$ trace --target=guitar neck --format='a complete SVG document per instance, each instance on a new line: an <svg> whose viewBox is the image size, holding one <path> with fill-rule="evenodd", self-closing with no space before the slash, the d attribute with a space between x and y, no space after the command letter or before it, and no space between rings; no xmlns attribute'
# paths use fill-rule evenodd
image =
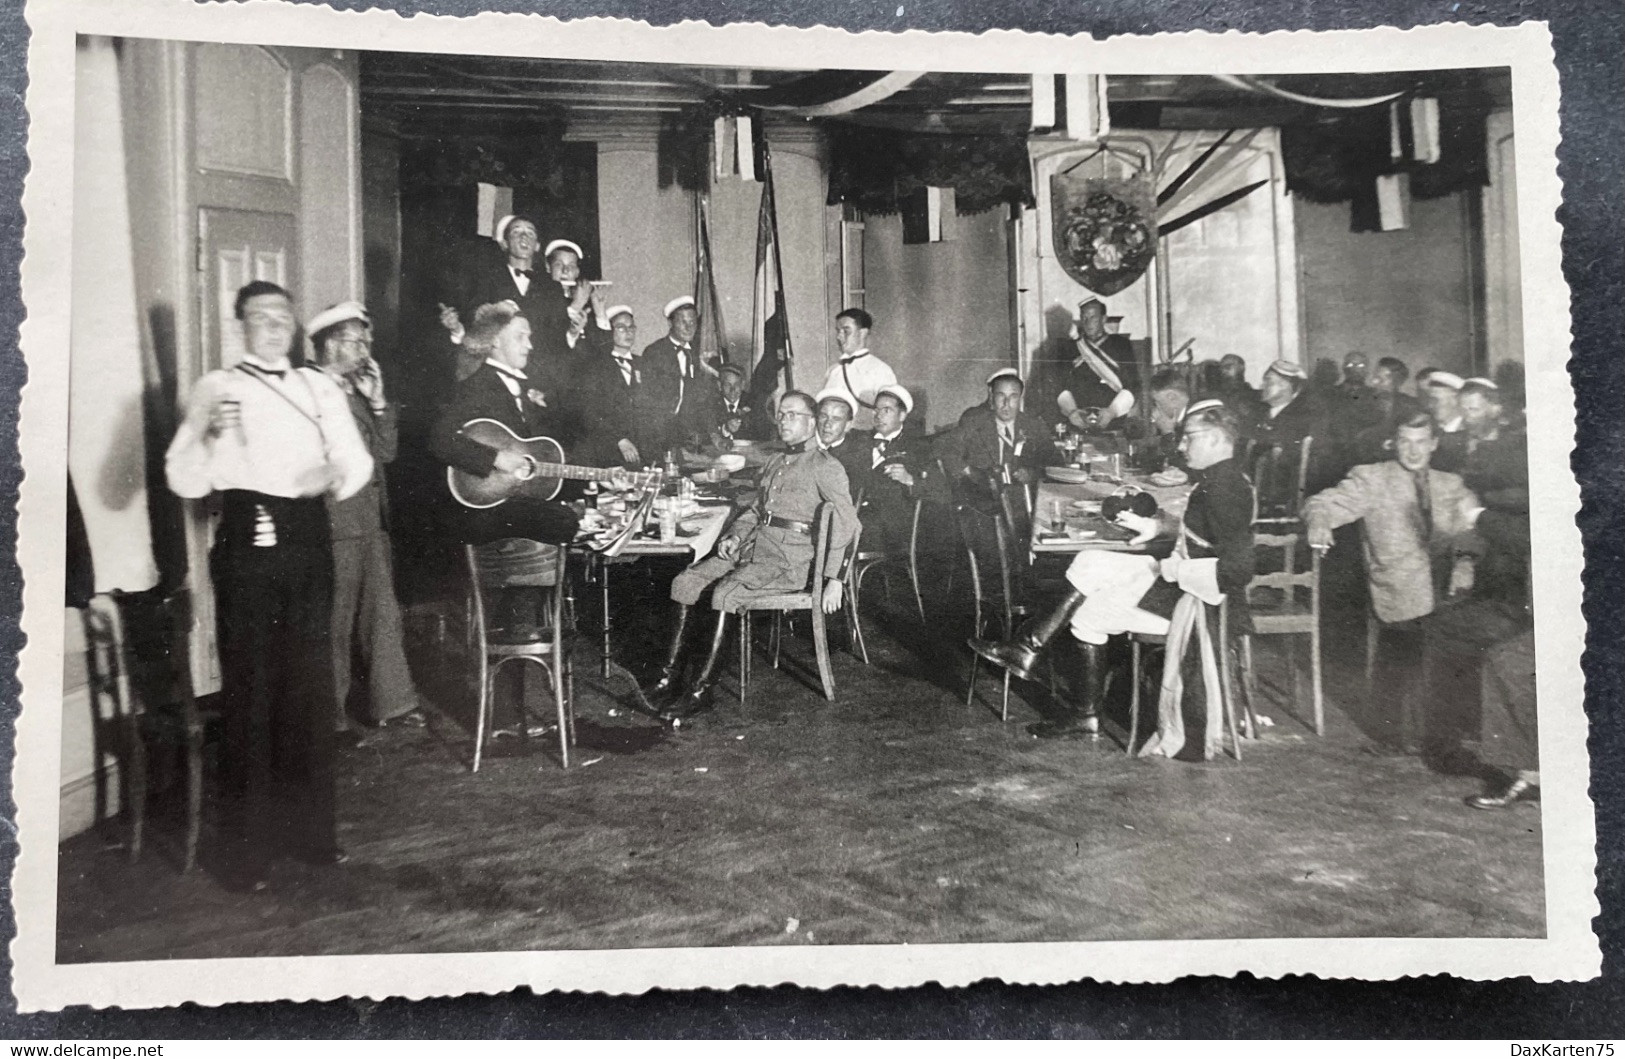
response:
<svg viewBox="0 0 1625 1059"><path fill-rule="evenodd" d="M576 480L586 480L609 481L615 474L617 469L581 466L575 465L537 462L534 467L536 477Z"/></svg>

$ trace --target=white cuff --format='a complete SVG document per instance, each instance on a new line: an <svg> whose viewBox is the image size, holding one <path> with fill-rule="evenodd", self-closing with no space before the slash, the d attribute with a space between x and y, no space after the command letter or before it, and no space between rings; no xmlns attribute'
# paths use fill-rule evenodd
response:
<svg viewBox="0 0 1625 1059"><path fill-rule="evenodd" d="M1134 394L1126 388L1117 393L1106 409L1114 418L1125 416L1134 408L1135 401Z"/></svg>

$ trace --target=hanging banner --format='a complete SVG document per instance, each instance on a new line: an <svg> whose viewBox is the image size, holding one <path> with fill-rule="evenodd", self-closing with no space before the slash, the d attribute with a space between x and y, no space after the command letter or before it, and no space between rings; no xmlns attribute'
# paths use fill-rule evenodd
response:
<svg viewBox="0 0 1625 1059"><path fill-rule="evenodd" d="M1051 176L1051 207L1053 242L1058 261L1069 276L1088 289L1106 297L1127 288L1140 278L1154 260L1157 240L1155 188L1148 177L1111 178L1075 176L1064 172Z"/></svg>

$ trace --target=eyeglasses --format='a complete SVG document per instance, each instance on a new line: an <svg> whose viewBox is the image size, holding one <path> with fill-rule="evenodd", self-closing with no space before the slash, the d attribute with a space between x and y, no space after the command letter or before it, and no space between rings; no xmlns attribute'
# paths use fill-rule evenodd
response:
<svg viewBox="0 0 1625 1059"><path fill-rule="evenodd" d="M1200 437L1207 435L1222 435L1223 432L1215 429L1202 429L1204 430L1186 431L1181 435L1181 442L1191 442Z"/></svg>
<svg viewBox="0 0 1625 1059"><path fill-rule="evenodd" d="M777 420L782 421L789 419L800 418L817 418L811 413L800 411L782 411L777 414Z"/></svg>

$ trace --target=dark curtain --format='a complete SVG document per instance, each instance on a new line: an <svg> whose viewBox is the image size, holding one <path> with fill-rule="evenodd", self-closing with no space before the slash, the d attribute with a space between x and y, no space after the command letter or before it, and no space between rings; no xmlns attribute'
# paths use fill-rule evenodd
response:
<svg viewBox="0 0 1625 1059"><path fill-rule="evenodd" d="M848 203L865 213L892 214L899 212L903 200L923 186L953 187L957 213L974 214L1001 204L1034 205L1026 138L1022 135L959 135L915 133L829 124L830 153L829 204Z"/></svg>

